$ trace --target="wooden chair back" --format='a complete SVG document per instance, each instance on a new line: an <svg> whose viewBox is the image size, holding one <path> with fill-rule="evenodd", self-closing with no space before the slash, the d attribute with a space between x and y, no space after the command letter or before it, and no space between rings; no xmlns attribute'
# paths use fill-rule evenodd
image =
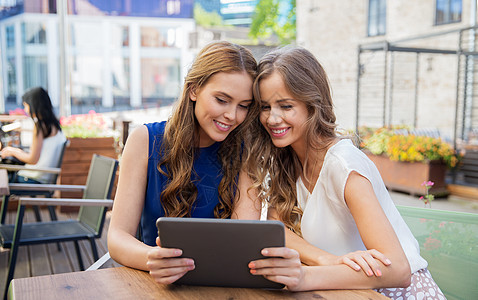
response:
<svg viewBox="0 0 478 300"><path fill-rule="evenodd" d="M111 195L118 163L115 159L94 154L92 160L89 171L83 198L88 199L109 199ZM78 216L78 220L82 223L94 229L97 235L100 237L105 217L106 209L105 207L93 206L81 206Z"/></svg>

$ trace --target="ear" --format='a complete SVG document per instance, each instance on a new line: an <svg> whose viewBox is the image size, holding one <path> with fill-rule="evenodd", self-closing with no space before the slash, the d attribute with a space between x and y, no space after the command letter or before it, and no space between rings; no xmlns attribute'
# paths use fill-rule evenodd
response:
<svg viewBox="0 0 478 300"><path fill-rule="evenodd" d="M189 97L191 101L195 102L197 100L196 87L193 86L193 88L192 86L189 92Z"/></svg>

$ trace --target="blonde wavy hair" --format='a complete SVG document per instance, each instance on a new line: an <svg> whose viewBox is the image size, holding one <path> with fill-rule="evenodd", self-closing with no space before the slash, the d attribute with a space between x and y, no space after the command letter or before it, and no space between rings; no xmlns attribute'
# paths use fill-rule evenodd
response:
<svg viewBox="0 0 478 300"><path fill-rule="evenodd" d="M258 67L258 75L254 83L253 90L255 99L261 103L260 86L261 80L269 77L275 72L279 73L287 89L295 100L305 103L308 111L307 128L305 136L308 145L307 151L325 149L336 137L335 117L330 89L327 76L323 68L314 56L308 50L297 47L284 47L268 53L260 61ZM303 165L290 145L283 148L275 147L268 133L256 117L254 128L254 140L249 151L256 154L248 157L247 168L250 176L255 182L251 189L257 189L259 196L263 202L268 202L270 206L275 208L281 221L290 229L301 236L300 223L302 212L297 202L296 182L301 174L305 175L306 160Z"/></svg>
<svg viewBox="0 0 478 300"><path fill-rule="evenodd" d="M191 101L190 96L191 91L199 90L206 84L211 76L221 72L246 72L254 80L257 74L257 63L251 52L242 46L222 41L212 43L203 48L198 54L186 76L182 92L177 105L165 128L161 150L163 157L156 168L168 178L168 182L161 194L161 200L166 216L177 217L190 216L191 208L197 197L197 189L191 180L191 174L193 170L193 162L198 151L199 143L199 124L195 116L195 102ZM232 131L222 143L218 151L219 159L222 167L223 177L218 187L219 197L219 202L214 211L215 218L227 218L231 216L233 209L234 198L240 196L237 187L237 181L242 164L241 158L244 154L244 141L253 119L258 113L258 103L254 100L250 107L246 118L239 126Z"/></svg>

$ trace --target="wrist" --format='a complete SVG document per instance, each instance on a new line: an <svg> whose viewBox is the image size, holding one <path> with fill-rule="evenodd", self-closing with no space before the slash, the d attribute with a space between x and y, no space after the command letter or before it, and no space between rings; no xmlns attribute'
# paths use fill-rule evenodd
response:
<svg viewBox="0 0 478 300"><path fill-rule="evenodd" d="M332 265L336 264L336 262L337 256L330 254L324 254L326 255L321 255L317 257L316 262L317 260L317 265L321 266Z"/></svg>

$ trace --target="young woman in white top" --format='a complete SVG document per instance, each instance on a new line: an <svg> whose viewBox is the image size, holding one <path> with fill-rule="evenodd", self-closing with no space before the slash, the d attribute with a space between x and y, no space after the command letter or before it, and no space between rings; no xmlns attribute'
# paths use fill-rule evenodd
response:
<svg viewBox="0 0 478 300"><path fill-rule="evenodd" d="M31 146L28 152L16 147L5 147L0 152L2 158L12 156L29 165L34 165L38 167L56 167L64 144L66 139L61 130L60 123L54 113L50 98L45 90L40 87L36 87L27 91L22 97L25 112L32 118L35 124L33 134L33 138ZM14 179L15 182L26 183L43 183L48 182L51 175L43 172L22 170L17 173Z"/></svg>
<svg viewBox="0 0 478 300"><path fill-rule="evenodd" d="M256 142L251 152L260 154L255 161L249 162L255 176L260 195L270 206L268 218L281 220L288 228L286 236L287 248L271 248L262 250L265 256L282 257L254 261L249 264L251 274L264 276L270 280L283 283L291 290L342 289L359 289L374 288L385 295L394 299L445 298L427 270L427 262L420 256L418 243L396 209L374 164L349 140L338 136L328 80L323 68L310 52L301 48L283 48L264 55L259 64L259 74L254 84L254 94L262 106L259 121ZM268 184L260 184L269 176Z"/></svg>

